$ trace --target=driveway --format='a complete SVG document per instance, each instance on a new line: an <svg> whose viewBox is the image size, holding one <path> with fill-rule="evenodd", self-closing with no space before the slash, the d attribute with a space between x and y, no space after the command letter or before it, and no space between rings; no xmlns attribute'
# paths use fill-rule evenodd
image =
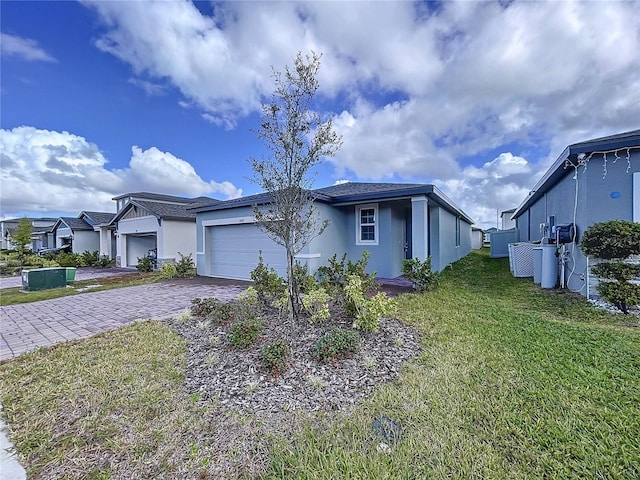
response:
<svg viewBox="0 0 640 480"><path fill-rule="evenodd" d="M246 288L247 284L242 282L233 282L197 277L193 279L179 280L94 292L90 292L38 302L0 307L1 328L0 333L0 361L10 359L29 351L67 341L83 338L127 325L139 320L168 318L190 306L193 298L215 297L222 301L230 301Z"/></svg>

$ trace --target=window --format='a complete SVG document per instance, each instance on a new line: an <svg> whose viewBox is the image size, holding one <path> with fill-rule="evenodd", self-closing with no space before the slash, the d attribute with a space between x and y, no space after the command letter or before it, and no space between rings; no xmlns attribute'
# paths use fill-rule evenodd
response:
<svg viewBox="0 0 640 480"><path fill-rule="evenodd" d="M357 230L356 235L356 245L378 245L378 207L376 203L371 205L364 205L356 207L356 226Z"/></svg>
<svg viewBox="0 0 640 480"><path fill-rule="evenodd" d="M459 247L461 244L461 231L460 218L458 217L456 217L456 233L455 231L456 239L456 244L455 242L456 247Z"/></svg>

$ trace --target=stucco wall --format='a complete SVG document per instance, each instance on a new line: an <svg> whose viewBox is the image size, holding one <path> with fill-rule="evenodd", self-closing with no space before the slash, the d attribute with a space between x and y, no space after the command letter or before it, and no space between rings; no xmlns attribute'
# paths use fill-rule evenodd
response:
<svg viewBox="0 0 640 480"><path fill-rule="evenodd" d="M72 248L74 253L81 253L87 251L93 252L94 251L99 250L99 236L98 232L90 231L83 231L75 231L73 237Z"/></svg>
<svg viewBox="0 0 640 480"><path fill-rule="evenodd" d="M557 224L575 223L578 231L578 243L583 232L590 226L596 223L616 219L632 221L633 217L633 172L640 170L640 153L631 153L631 168L625 159L618 160L614 165L611 156L608 160L606 176L604 176L604 163L601 155L594 155L585 168L580 166L577 171L570 167L565 176L523 214L517 220L521 240L540 240L538 225L547 222L549 216L555 215ZM565 277L569 289L587 295L587 260L580 250L574 243L564 246L565 270ZM589 295L595 293L591 284ZM527 230L532 234L527 239Z"/></svg>
<svg viewBox="0 0 640 480"><path fill-rule="evenodd" d="M158 259L159 265L167 263L173 263L180 259L179 253L185 256L191 255L195 263L196 241L196 226L194 222L173 221L163 220L162 225L158 233Z"/></svg>

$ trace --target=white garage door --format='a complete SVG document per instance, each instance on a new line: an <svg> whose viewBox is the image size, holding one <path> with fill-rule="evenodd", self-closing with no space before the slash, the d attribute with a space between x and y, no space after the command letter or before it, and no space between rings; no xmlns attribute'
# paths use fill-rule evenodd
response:
<svg viewBox="0 0 640 480"><path fill-rule="evenodd" d="M276 270L281 277L286 276L286 252L284 248L274 242L256 226L252 224L244 224L242 225L228 225L208 227L211 241L207 248L210 252L212 263L212 276L221 278L244 279L249 280L251 271L255 268L258 262L259 251L262 251L263 262Z"/></svg>

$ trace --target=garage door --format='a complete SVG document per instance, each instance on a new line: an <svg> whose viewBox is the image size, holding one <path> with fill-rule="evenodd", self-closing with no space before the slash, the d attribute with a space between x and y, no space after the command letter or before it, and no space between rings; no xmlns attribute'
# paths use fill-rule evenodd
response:
<svg viewBox="0 0 640 480"><path fill-rule="evenodd" d="M262 251L263 262L276 270L281 277L286 276L286 252L284 248L274 242L256 226L252 224L228 225L208 227L210 244L206 246L209 250L212 263L211 272L214 277L250 280L250 273L257 266L259 251Z"/></svg>

